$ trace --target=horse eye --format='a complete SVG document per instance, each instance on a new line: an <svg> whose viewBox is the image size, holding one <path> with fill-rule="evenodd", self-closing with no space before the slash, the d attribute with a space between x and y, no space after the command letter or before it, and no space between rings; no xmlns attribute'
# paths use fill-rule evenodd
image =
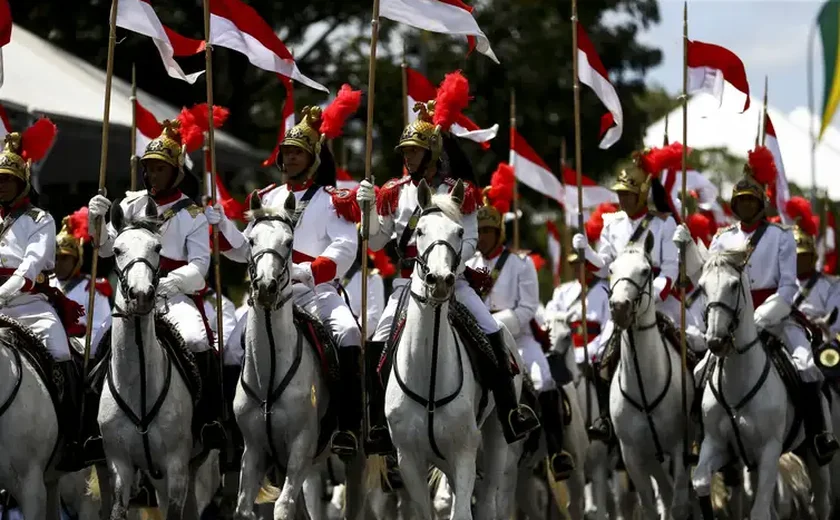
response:
<svg viewBox="0 0 840 520"><path fill-rule="evenodd" d="M254 240L253 238L249 238L248 241L249 244L252 248L254 245Z"/></svg>
<svg viewBox="0 0 840 520"><path fill-rule="evenodd" d="M416 229L418 230L416 232L418 236L423 236L424 233L423 233L422 229Z"/></svg>
<svg viewBox="0 0 840 520"><path fill-rule="evenodd" d="M157 244L154 249L155 253L159 254L161 252L162 248L162 244Z"/></svg>
<svg viewBox="0 0 840 520"><path fill-rule="evenodd" d="M114 250L114 254L118 256L121 256L123 253L122 249L115 247Z"/></svg>
<svg viewBox="0 0 840 520"><path fill-rule="evenodd" d="M461 238L464 236L464 229L462 228L458 230L458 237Z"/></svg>

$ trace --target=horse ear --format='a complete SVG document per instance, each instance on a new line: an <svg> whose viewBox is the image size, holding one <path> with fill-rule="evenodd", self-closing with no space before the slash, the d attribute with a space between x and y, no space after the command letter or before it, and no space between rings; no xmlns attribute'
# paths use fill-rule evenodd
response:
<svg viewBox="0 0 840 520"><path fill-rule="evenodd" d="M145 217L151 219L157 218L158 216L157 206L151 197L147 197L146 201L145 210Z"/></svg>
<svg viewBox="0 0 840 520"><path fill-rule="evenodd" d="M647 233L645 241L645 250L648 255L650 255L653 250L655 244L653 234L651 233Z"/></svg>
<svg viewBox="0 0 840 520"><path fill-rule="evenodd" d="M827 324L830 328L834 325L837 320L838 316L838 309L836 306L832 311L828 317L827 322Z"/></svg>
<svg viewBox="0 0 840 520"><path fill-rule="evenodd" d="M124 220L124 213L120 204L121 200L115 200L111 207L110 219L113 226L119 234L120 230L121 231L125 224Z"/></svg>
<svg viewBox="0 0 840 520"><path fill-rule="evenodd" d="M287 213L291 215L295 212L297 206L295 197L293 192L289 191L289 192L284 203L284 209Z"/></svg>
<svg viewBox="0 0 840 520"><path fill-rule="evenodd" d="M458 180L453 188L450 193L450 198L460 206L463 202L465 194L465 187L462 180Z"/></svg>
<svg viewBox="0 0 840 520"><path fill-rule="evenodd" d="M432 192L424 178L418 185L417 194L417 201L422 211L431 206Z"/></svg>
<svg viewBox="0 0 840 520"><path fill-rule="evenodd" d="M259 194L257 190L254 190L249 197L250 201L250 211L256 211L262 209L261 199Z"/></svg>

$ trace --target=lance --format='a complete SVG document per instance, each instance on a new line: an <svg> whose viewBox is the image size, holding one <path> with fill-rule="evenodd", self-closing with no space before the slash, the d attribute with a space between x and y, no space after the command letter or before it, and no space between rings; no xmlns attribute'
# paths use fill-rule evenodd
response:
<svg viewBox="0 0 840 520"><path fill-rule="evenodd" d="M767 131L766 121L767 119L768 97L768 78L769 77L765 76L764 90L763 105L763 110L761 138L761 145L765 146Z"/></svg>
<svg viewBox="0 0 840 520"><path fill-rule="evenodd" d="M132 83L130 101L132 105L131 109L132 115L132 122L130 136L132 151L130 162L130 191L136 191L137 187L137 175L139 158L136 154L137 116L137 99L136 68L135 64L132 64Z"/></svg>
<svg viewBox="0 0 840 520"><path fill-rule="evenodd" d="M366 356L367 328L368 263L369 215L370 206L369 202L365 202L362 207L361 234L361 246L362 250L361 261L361 300L360 325L362 338L361 345L361 360L360 369L362 389L363 428L362 432L365 442L368 442L369 424L369 416L367 391ZM374 0L371 23L371 42L370 51L368 87L365 158L365 180L371 183L372 177L373 116L374 110L376 69L376 59L379 28L379 12L380 0Z"/></svg>
<svg viewBox="0 0 840 520"><path fill-rule="evenodd" d="M203 0L205 42L206 92L208 112L208 129L207 133L208 155L205 160L205 167L210 169L210 185L211 203L215 205L217 198L217 192L213 110L213 80L212 57L212 46L210 42L210 0ZM214 279L216 307L216 322L217 328L216 338L218 343L219 365L219 381L224 381L223 367L224 353L224 336L222 302L221 274L219 248L219 234L218 225L212 225L212 232L214 267ZM224 383L220 388L222 416L223 421L228 421L228 411L224 391Z"/></svg>
<svg viewBox="0 0 840 520"><path fill-rule="evenodd" d="M688 413L687 392L687 345L686 330L687 326L686 313L686 244L680 244L679 252L680 262L679 266L680 316L681 327L680 334L681 360L681 402L684 421L683 441L684 457L684 464L688 464L690 418ZM688 119L688 33L687 0L684 3L683 38L683 81L682 112L683 120L682 153L681 220L685 224L687 215L687 193Z"/></svg>
<svg viewBox="0 0 840 520"><path fill-rule="evenodd" d="M562 281L570 279L572 275L571 272L571 266L567 259L570 248L570 242L569 229L567 223L567 209L563 206L562 211L563 217L560 222L561 246L561 254L560 265L562 271L559 276L559 279L555 278L555 287ZM560 155L561 179L567 166L567 143L564 135L561 139L561 153Z"/></svg>
<svg viewBox="0 0 840 520"><path fill-rule="evenodd" d="M513 250L518 252L520 245L519 214L518 197L518 183L515 179L513 186L513 210L514 214L513 231ZM511 88L510 117L511 136L510 153L510 162L513 167L515 155L514 142L514 137L516 126L516 102L515 91ZM504 227L504 222L501 223Z"/></svg>
<svg viewBox="0 0 840 520"><path fill-rule="evenodd" d="M99 177L98 194L105 196L107 191L105 187L107 166L111 92L113 73L114 54L116 41L116 20L118 5L118 0L112 0L109 24L109 33L104 100ZM83 382L87 381L88 369L90 357L93 323L93 312L95 305L95 284L97 273L101 231L104 220L100 219L96 222L92 241L93 249L91 268L91 278L88 289L88 303L86 315L86 322L85 345L83 360ZM80 432L84 421L85 406L84 391L84 385L81 385L80 414Z"/></svg>
<svg viewBox="0 0 840 520"><path fill-rule="evenodd" d="M404 127L408 126L409 122L409 111L410 107L408 105L408 80L407 67L406 50L404 45L403 50L401 65L402 96Z"/></svg>
<svg viewBox="0 0 840 520"><path fill-rule="evenodd" d="M578 47L578 23L577 0L572 0L572 34L573 76L574 114L575 136L575 168L577 189L578 217L578 233L585 233L583 209L581 119ZM578 277L581 290L581 323L584 353L586 363L591 364L588 347L587 302L586 267L585 251L582 247L578 252L578 260L579 264ZM586 384L586 402L587 416L589 415L591 408L591 394L590 385ZM587 427L589 422L587 417Z"/></svg>

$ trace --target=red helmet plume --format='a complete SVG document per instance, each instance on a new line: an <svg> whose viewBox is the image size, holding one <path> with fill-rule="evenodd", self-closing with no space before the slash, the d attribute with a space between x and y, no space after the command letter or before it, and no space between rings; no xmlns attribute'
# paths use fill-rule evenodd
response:
<svg viewBox="0 0 840 520"><path fill-rule="evenodd" d="M491 183L486 195L490 204L503 214L509 212L514 196L515 175L512 167L506 163L501 162L491 177Z"/></svg>
<svg viewBox="0 0 840 520"><path fill-rule="evenodd" d="M433 122L435 125L440 126L443 131L448 131L455 122L460 114L469 104L470 99L469 92L469 83L466 77L459 71L447 74L437 90L434 109Z"/></svg>
<svg viewBox="0 0 840 520"><path fill-rule="evenodd" d="M361 104L362 91L358 90L353 90L349 84L343 84L334 101L327 107L323 111L321 117L320 132L328 139L334 139L338 137L342 134L342 129L347 119L358 110Z"/></svg>

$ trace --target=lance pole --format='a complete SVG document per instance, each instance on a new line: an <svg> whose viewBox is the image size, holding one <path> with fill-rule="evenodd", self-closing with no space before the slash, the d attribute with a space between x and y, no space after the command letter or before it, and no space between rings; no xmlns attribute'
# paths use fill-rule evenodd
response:
<svg viewBox="0 0 840 520"><path fill-rule="evenodd" d="M409 122L409 110L412 108L408 106L408 80L406 50L404 45L402 55L401 68L402 98L404 126L408 126Z"/></svg>
<svg viewBox="0 0 840 520"><path fill-rule="evenodd" d="M567 261L569 245L568 227L566 223L566 216L567 210L564 205L562 208L562 218L560 220L560 250L559 271L554 273L554 284L556 288L562 281L570 277L569 270L569 265ZM563 172L565 172L567 160L567 145L565 135L561 139L560 162L561 179L564 179Z"/></svg>
<svg viewBox="0 0 840 520"><path fill-rule="evenodd" d="M578 29L579 25L577 13L577 0L572 0L572 36L574 113L575 135L575 167L577 191L578 217L578 233L585 233L583 208L582 175L582 152L580 90L578 50ZM591 364L588 347L587 302L586 265L585 249L581 247L578 251L578 277L581 288L581 329L585 359L587 364ZM591 396L590 385L586 385L587 428L590 424Z"/></svg>
<svg viewBox="0 0 840 520"><path fill-rule="evenodd" d="M111 90L113 74L113 67L116 38L116 20L118 5L118 0L112 0L109 24L109 33L102 129L98 194L105 196L106 192L105 184L106 180L110 119ZM97 273L101 232L103 224L103 219L99 219L96 223L92 241L93 249L91 268L91 278L88 288L88 302L86 318L85 346L83 360L83 382L87 380L91 346L96 289L95 284ZM80 433L84 423L85 405L83 383L80 397Z"/></svg>
<svg viewBox="0 0 840 520"><path fill-rule="evenodd" d="M139 158L136 154L137 116L137 101L136 66L132 63L132 83L130 101L132 105L131 109L132 113L132 123L130 135L130 139L132 150L130 161L130 187L131 191L136 191L137 187L137 175Z"/></svg>
<svg viewBox="0 0 840 520"><path fill-rule="evenodd" d="M513 230L513 247L514 251L518 251L520 247L519 211L518 196L518 181L515 179L513 186L513 211L514 215ZM511 144L510 154L511 164L514 168L513 164L515 155L514 142L514 136L516 129L516 100L515 91L511 88L510 110Z"/></svg>
<svg viewBox="0 0 840 520"><path fill-rule="evenodd" d="M213 113L213 85L212 46L210 42L210 9L209 0L203 0L205 41L206 93L208 112L207 148L208 152L205 158L205 167L209 169L210 177L210 184L211 204L215 205L217 200L216 166ZM224 381L223 365L224 355L224 334L222 304L222 294L221 273L219 249L219 232L218 225L212 225L213 256L214 262L214 280L216 311L216 338L218 346L219 364L219 380ZM221 398L222 419L226 422L229 418L224 391L224 383L219 390Z"/></svg>
<svg viewBox="0 0 840 520"><path fill-rule="evenodd" d="M680 297L680 319L681 325L680 336L681 358L681 401L684 424L683 438L684 462L687 466L689 447L689 431L690 421L688 413L687 396L687 348L686 329L687 325L686 318L686 244L680 244L679 253L680 258L679 273L680 281L679 285ZM684 2L683 45L683 78L682 111L683 121L682 150L681 221L685 224L687 216L687 195L688 121L688 112L687 108L688 98L688 33L687 0Z"/></svg>
<svg viewBox="0 0 840 520"><path fill-rule="evenodd" d="M765 76L764 88L763 107L763 114L761 126L762 127L761 136L761 145L765 146L767 131L766 122L767 118L768 100L768 76Z"/></svg>
<svg viewBox="0 0 840 520"><path fill-rule="evenodd" d="M369 423L368 398L366 384L367 380L366 367L367 316L368 304L367 298L368 290L368 257L367 253L369 236L370 202L365 202L362 207L361 236L361 302L360 325L362 337L360 370L362 386L363 406L363 426L362 433L364 440L368 441ZM365 180L372 182L373 116L374 112L376 68L376 59L379 28L379 10L380 0L374 0L371 23L371 35L368 88L365 156Z"/></svg>

